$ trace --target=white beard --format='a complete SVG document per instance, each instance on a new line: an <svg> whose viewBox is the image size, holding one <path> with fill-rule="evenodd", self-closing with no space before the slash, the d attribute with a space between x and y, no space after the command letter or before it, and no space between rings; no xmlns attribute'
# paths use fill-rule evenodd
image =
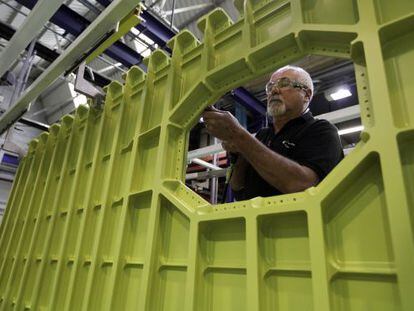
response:
<svg viewBox="0 0 414 311"><path fill-rule="evenodd" d="M286 113L286 107L284 103L278 101L276 102L272 102L267 105L267 113L273 118L280 116Z"/></svg>

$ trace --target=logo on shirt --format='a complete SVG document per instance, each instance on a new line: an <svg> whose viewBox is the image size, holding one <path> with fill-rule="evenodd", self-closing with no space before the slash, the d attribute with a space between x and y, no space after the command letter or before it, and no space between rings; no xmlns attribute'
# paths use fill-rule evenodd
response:
<svg viewBox="0 0 414 311"><path fill-rule="evenodd" d="M293 143L287 140L283 140L285 141L282 141L283 146L287 149L291 149L291 148L295 147L295 143Z"/></svg>

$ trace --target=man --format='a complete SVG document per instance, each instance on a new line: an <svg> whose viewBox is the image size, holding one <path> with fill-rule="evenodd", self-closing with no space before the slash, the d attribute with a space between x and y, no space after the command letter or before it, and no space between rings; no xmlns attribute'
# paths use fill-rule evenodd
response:
<svg viewBox="0 0 414 311"><path fill-rule="evenodd" d="M228 112L218 110L214 108L203 113L206 128L210 134L220 139L225 150L237 155L237 160L234 166L230 184L237 200L249 199L258 196L270 196L285 193L299 192L316 185L338 164L343 157L343 151L336 128L327 121L314 119L308 108L313 95L313 83L308 73L300 67L286 66L273 73L270 80L266 86L267 102L267 112L273 120L273 125L269 128L263 128L254 137L240 125L236 118Z"/></svg>

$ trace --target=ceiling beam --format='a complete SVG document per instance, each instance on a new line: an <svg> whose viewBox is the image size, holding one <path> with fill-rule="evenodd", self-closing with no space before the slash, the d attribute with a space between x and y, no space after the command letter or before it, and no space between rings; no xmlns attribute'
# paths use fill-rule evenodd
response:
<svg viewBox="0 0 414 311"><path fill-rule="evenodd" d="M266 113L266 108L264 104L253 95L248 92L244 87L240 87L231 91L231 95L235 100L246 108L253 112L255 114L260 116L264 116Z"/></svg>
<svg viewBox="0 0 414 311"><path fill-rule="evenodd" d="M0 119L0 133L2 133L22 116L30 104L42 91L47 86L54 82L64 71L75 63L83 54L87 50L106 34L108 29L112 29L116 24L120 20L134 9L137 4L136 0L117 0L112 2L108 8L98 16L90 26L87 31L83 32L68 48L65 52L59 56L57 60L50 65L47 69L26 91L17 101L17 103L3 114Z"/></svg>
<svg viewBox="0 0 414 311"><path fill-rule="evenodd" d="M76 0L83 5L91 11L97 15L99 15L101 12L101 10L97 8L97 7L87 0Z"/></svg>
<svg viewBox="0 0 414 311"><path fill-rule="evenodd" d="M340 123L346 121L355 119L360 117L360 106L358 105L354 105L349 107L334 111L328 113L322 114L315 116L319 119L325 119L329 121L334 124Z"/></svg>
<svg viewBox="0 0 414 311"><path fill-rule="evenodd" d="M69 33L76 37L82 34L84 30L90 26L90 22L84 17L63 4L50 19L51 22L67 31ZM113 59L124 64L127 67L138 64L142 61L142 56L119 40L107 49L104 53ZM14 0L30 9L34 8L35 5L38 0ZM135 0L135 7L138 5L139 1ZM108 28L103 30L106 32L110 29Z"/></svg>
<svg viewBox="0 0 414 311"><path fill-rule="evenodd" d="M17 31L13 36L6 47L0 55L0 76L2 76L25 48L28 44L36 38L39 32L39 29L42 29L44 24L51 18L65 0L39 0L24 21Z"/></svg>
<svg viewBox="0 0 414 311"><path fill-rule="evenodd" d="M9 17L8 17L6 22L9 24L12 24L16 17L17 19L18 17L18 12L14 10L13 9L13 13L12 11ZM6 1L4 1L2 0L1 3L6 5L8 6L12 6ZM17 9L21 9L19 8L23 7L19 4L17 4Z"/></svg>
<svg viewBox="0 0 414 311"><path fill-rule="evenodd" d="M163 23L147 10L142 10L140 17L142 18L142 22L137 25L136 28L150 38L150 39L169 52L171 52L166 48L166 44L176 33L176 32ZM106 7L113 1L111 0L96 0L97 2Z"/></svg>
<svg viewBox="0 0 414 311"><path fill-rule="evenodd" d="M211 3L202 3L204 4L199 4L185 7L179 8L174 9L174 11L171 10L167 11L164 12L166 16L172 15L173 11L175 15L178 14L187 12L200 9L206 8L210 8L214 5Z"/></svg>
<svg viewBox="0 0 414 311"><path fill-rule="evenodd" d="M50 49L42 44L38 42L35 45L36 55L45 60L51 63L61 55L55 51ZM96 72L94 72L95 81L94 82L88 74L85 78L90 81L101 87L110 84L111 80L104 76ZM6 40L10 40L15 32L13 28L1 22L0 23L0 38L4 38ZM42 67L40 71L45 71Z"/></svg>
<svg viewBox="0 0 414 311"><path fill-rule="evenodd" d="M177 28L181 30L181 29L185 28L192 23L196 21L203 16L209 12L210 12L210 8L208 7L206 8L201 10L194 16L190 19L179 25L177 25ZM226 0L214 0L213 2L212 0L212 5L217 7L221 5Z"/></svg>
<svg viewBox="0 0 414 311"><path fill-rule="evenodd" d="M162 0L160 5L159 6L159 7L162 11L166 3L166 0Z"/></svg>

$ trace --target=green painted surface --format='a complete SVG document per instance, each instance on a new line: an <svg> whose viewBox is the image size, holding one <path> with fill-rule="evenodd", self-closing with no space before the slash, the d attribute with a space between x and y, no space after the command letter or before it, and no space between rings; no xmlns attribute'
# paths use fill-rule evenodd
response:
<svg viewBox="0 0 414 311"><path fill-rule="evenodd" d="M157 50L147 60L149 67L147 75L134 67L127 73L125 86L113 82L108 88L104 111L99 111L83 107L31 143L28 154L21 162L0 231L0 310L325 310L414 310L414 107L411 101L414 93L414 9L412 1L359 0L333 1L322 0L298 1L246 1L242 19L233 24L222 11L216 10L200 20L199 25L205 35L201 44L187 31L180 32L169 44L173 51L172 58ZM304 192L229 204L212 206L187 188L183 182L188 135L203 109L229 90L309 54L348 58L354 61L362 120L365 130L357 147L321 184Z"/></svg>

